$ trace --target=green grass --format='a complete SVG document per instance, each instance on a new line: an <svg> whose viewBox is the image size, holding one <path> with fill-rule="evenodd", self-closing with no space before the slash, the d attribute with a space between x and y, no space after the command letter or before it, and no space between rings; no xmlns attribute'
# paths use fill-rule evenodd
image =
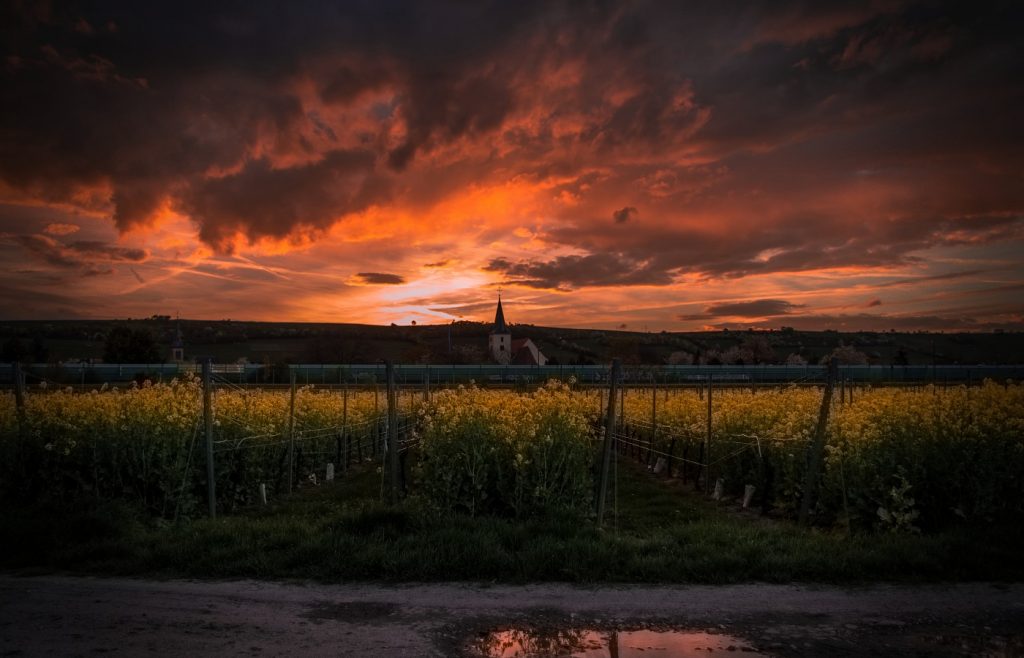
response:
<svg viewBox="0 0 1024 658"><path fill-rule="evenodd" d="M468 580L510 582L546 581L593 582L715 583L752 581L853 583L883 581L1024 580L1019 556L1024 553L1022 530L960 529L929 536L897 535L847 535L840 531L809 530L724 508L679 485L661 482L632 465L620 465L617 514L609 517L603 530L588 521L558 517L524 520L440 516L428 509L414 496L394 508L378 503L379 475L368 470L327 486L306 490L281 503L214 520L202 519L175 524L141 518L125 505L109 504L88 511L59 513L41 509L0 511L0 521L8 538L0 551L0 567L25 572L49 570L121 575L210 577L299 578L327 581L356 580L415 581Z"/></svg>

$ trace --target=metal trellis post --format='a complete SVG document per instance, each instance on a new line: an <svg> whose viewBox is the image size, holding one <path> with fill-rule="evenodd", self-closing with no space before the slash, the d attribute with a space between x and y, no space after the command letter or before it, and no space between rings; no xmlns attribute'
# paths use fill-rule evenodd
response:
<svg viewBox="0 0 1024 658"><path fill-rule="evenodd" d="M827 424L835 381L837 374L837 361L833 359L829 361L824 391L814 438L809 454L803 496L800 509L799 518L800 525L805 525L808 521L810 511L813 501L817 494L818 482L818 476L825 444Z"/></svg>
<svg viewBox="0 0 1024 658"><path fill-rule="evenodd" d="M392 363L389 359L386 363L387 395L387 436L388 478L389 498L392 505L398 501L400 489L400 470L397 419L397 406L395 394L395 387L394 368Z"/></svg>
<svg viewBox="0 0 1024 658"><path fill-rule="evenodd" d="M615 393L619 382L621 365L619 359L613 359L610 376L609 389L609 397L605 429L598 494L596 503L597 521L598 526L602 526L606 502L611 455L614 438L616 409Z"/></svg>
<svg viewBox="0 0 1024 658"><path fill-rule="evenodd" d="M209 513L211 518L216 518L216 487L213 442L212 386L211 375L212 366L211 361L208 357L202 364L203 406L206 449L208 502Z"/></svg>
<svg viewBox="0 0 1024 658"><path fill-rule="evenodd" d="M288 463L287 486L289 494L293 491L295 440L295 433L294 429L295 423L296 376L294 369L290 370L290 393L288 434L289 432Z"/></svg>

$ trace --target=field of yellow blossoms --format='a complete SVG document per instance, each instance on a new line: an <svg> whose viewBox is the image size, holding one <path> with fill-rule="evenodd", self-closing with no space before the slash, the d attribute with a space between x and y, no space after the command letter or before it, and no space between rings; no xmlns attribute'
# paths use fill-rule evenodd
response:
<svg viewBox="0 0 1024 658"><path fill-rule="evenodd" d="M195 377L120 390L101 387L86 393L35 388L26 393L24 419L19 422L13 393L3 396L0 419L3 486L9 500L69 502L91 499L123 498L140 503L151 513L159 516L190 515L205 507L206 481L201 382ZM218 506L226 510L256 501L260 482L272 495L286 488L287 451L290 435L289 392L225 387L213 390L214 441ZM297 390L295 406L295 478L315 478L325 462L335 462L340 449L360 450L352 459L373 454L371 436L384 412L384 396L365 392L340 392L304 387ZM338 439L346 428L353 443L341 444Z"/></svg>
<svg viewBox="0 0 1024 658"><path fill-rule="evenodd" d="M1024 520L1024 385L988 383L974 388L858 388L853 401L834 399L828 425L821 493L814 513L817 522L914 532L961 522ZM8 501L62 501L121 498L139 502L154 516L191 515L201 512L206 498L201 386L195 378L116 391L30 390L21 420L10 392L0 398L0 492ZM521 516L555 508L581 514L592 506L595 451L602 433L606 395L553 381L529 394L469 387L435 391L429 404L418 394L400 396L400 409L420 438L412 489L440 508L468 513ZM711 482L722 479L726 496L740 497L748 484L756 487L755 502L792 515L800 503L808 447L820 412L820 388L714 391L711 452L702 453L707 430L707 401L695 390L627 391L621 427L615 432L638 447L653 438L653 457L673 455L675 475L696 476L697 463L710 464ZM219 504L227 510L255 502L260 482L275 496L285 488L289 426L289 392L227 387L214 391L214 439ZM322 476L325 463L377 459L384 395L304 388L297 391L295 477L302 482Z"/></svg>
<svg viewBox="0 0 1024 658"><path fill-rule="evenodd" d="M591 465L594 459L593 442L596 411L587 396L573 392L567 384L552 381L534 392L523 394L463 387L439 392L424 411L421 472L422 488L429 498L443 509L462 510L470 514L495 513L520 516L543 510L560 509L579 512L589 509L592 493Z"/></svg>
<svg viewBox="0 0 1024 658"><path fill-rule="evenodd" d="M836 389L830 409L821 491L816 509L817 519L854 526L913 531L936 528L960 521L1024 520L1024 385L987 382L981 387L857 388L852 403ZM766 491L772 508L792 514L799 506L804 482L808 446L814 434L822 398L821 388L793 388L759 390L737 389L715 392L713 397L711 454L702 461L711 463L711 481L723 480L726 495L741 496L747 484L756 486L758 502ZM649 391L631 391L625 397L625 422L642 440L650 438L652 411L656 418L655 452L697 460L707 433L707 401L695 390L672 392L653 403Z"/></svg>

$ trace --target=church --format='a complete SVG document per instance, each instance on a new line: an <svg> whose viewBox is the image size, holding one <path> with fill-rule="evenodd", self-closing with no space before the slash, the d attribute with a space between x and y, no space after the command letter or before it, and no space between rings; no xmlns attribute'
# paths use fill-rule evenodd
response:
<svg viewBox="0 0 1024 658"><path fill-rule="evenodd" d="M493 330L489 333L489 349L493 359L497 362L504 365L546 365L547 359L532 340L528 338L512 339L512 334L505 320L501 299L499 291L498 301Z"/></svg>

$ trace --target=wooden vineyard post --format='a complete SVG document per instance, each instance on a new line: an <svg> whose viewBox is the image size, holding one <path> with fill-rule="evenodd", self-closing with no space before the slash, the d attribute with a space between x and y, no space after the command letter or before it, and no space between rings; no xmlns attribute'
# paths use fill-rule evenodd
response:
<svg viewBox="0 0 1024 658"><path fill-rule="evenodd" d="M712 373L707 374L707 420L706 447L701 461L705 463L705 494L710 494L711 471L712 427L712 419L713 405L712 401L713 391L713 384Z"/></svg>
<svg viewBox="0 0 1024 658"><path fill-rule="evenodd" d="M16 411L19 435L25 437L26 412L25 411L25 381L20 362L16 361L12 363L12 375L15 392Z"/></svg>
<svg viewBox="0 0 1024 658"><path fill-rule="evenodd" d="M609 384L609 396L605 429L605 434L602 448L599 484L596 504L597 524L601 527L605 510L612 450L614 442L613 436L615 429L616 402L615 397L620 375L620 359L613 359L611 369Z"/></svg>
<svg viewBox="0 0 1024 658"><path fill-rule="evenodd" d="M349 465L351 453L350 446L350 438L347 426L348 391L347 383L343 387L343 408L342 429L342 433L345 444L344 469L347 472Z"/></svg>
<svg viewBox="0 0 1024 658"><path fill-rule="evenodd" d="M389 359L386 364L387 408L387 449L389 501L393 504L398 502L400 487L400 470L397 419L397 405L395 395L395 388L394 369L392 363Z"/></svg>
<svg viewBox="0 0 1024 658"><path fill-rule="evenodd" d="M345 467L343 465L342 459L344 435L342 430L338 430L335 434L335 452L334 463L344 472Z"/></svg>
<svg viewBox="0 0 1024 658"><path fill-rule="evenodd" d="M625 417L624 394L625 396L625 386L619 386L619 399L618 403L619 413L619 430L620 432L624 429Z"/></svg>
<svg viewBox="0 0 1024 658"><path fill-rule="evenodd" d="M837 370L837 361L833 359L829 361L824 391L815 433L808 457L807 471L804 486L804 493L801 503L799 518L800 525L806 525L814 498L816 497L818 484L818 476L824 448L828 418Z"/></svg>
<svg viewBox="0 0 1024 658"><path fill-rule="evenodd" d="M288 430L289 436L287 488L289 493L293 491L295 436L294 426L295 420L296 374L294 370L290 371L290 393Z"/></svg>
<svg viewBox="0 0 1024 658"><path fill-rule="evenodd" d="M372 455L375 460L378 454L378 445L380 441L380 434L379 395L379 387L376 374L375 372L373 380L374 388L374 416L375 420L374 427L374 438L372 444Z"/></svg>
<svg viewBox="0 0 1024 658"><path fill-rule="evenodd" d="M208 501L209 516L216 519L216 490L213 443L212 385L211 380L212 359L206 358L202 364L203 404L203 413L205 434Z"/></svg>
<svg viewBox="0 0 1024 658"><path fill-rule="evenodd" d="M649 467L654 463L653 458L658 430L657 417L657 383L655 374L652 371L652 398L651 425L652 429L647 462Z"/></svg>

